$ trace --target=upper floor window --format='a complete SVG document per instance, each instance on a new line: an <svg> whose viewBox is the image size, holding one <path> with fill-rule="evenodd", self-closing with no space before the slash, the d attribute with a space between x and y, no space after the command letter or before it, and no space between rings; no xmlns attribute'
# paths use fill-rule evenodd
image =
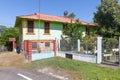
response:
<svg viewBox="0 0 120 80"><path fill-rule="evenodd" d="M62 29L62 34L65 35L66 35L65 30L65 26L66 28L67 24L63 24Z"/></svg>
<svg viewBox="0 0 120 80"><path fill-rule="evenodd" d="M50 34L50 23L48 22L44 22L44 33L46 34Z"/></svg>
<svg viewBox="0 0 120 80"><path fill-rule="evenodd" d="M28 20L27 23L28 33L33 33L34 31L34 21L30 20Z"/></svg>
<svg viewBox="0 0 120 80"><path fill-rule="evenodd" d="M90 29L87 25L86 30L86 34L89 35L90 35Z"/></svg>

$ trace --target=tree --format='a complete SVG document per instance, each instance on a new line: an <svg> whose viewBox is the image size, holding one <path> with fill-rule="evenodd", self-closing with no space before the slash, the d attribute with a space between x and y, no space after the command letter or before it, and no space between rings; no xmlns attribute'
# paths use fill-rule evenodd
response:
<svg viewBox="0 0 120 80"><path fill-rule="evenodd" d="M1 35L6 27L7 26L0 25L0 35Z"/></svg>
<svg viewBox="0 0 120 80"><path fill-rule="evenodd" d="M72 12L73 13L71 13L66 17L71 18L75 18L76 15Z"/></svg>
<svg viewBox="0 0 120 80"><path fill-rule="evenodd" d="M68 36L66 37L64 38L69 38L71 40L75 40L83 38L82 37L82 32L80 30L80 23L78 18L76 21L76 23L65 23L64 26L65 27L64 30L64 34ZM64 11L64 17L73 18L75 18L76 15L72 12L73 13L68 14L68 11Z"/></svg>
<svg viewBox="0 0 120 80"><path fill-rule="evenodd" d="M73 18L77 17L76 16L73 12L69 14L68 15L68 11L66 9L64 12L64 17Z"/></svg>
<svg viewBox="0 0 120 80"><path fill-rule="evenodd" d="M118 4L118 0L101 0L101 5L97 6L98 11L95 13L94 14L94 22L97 23L98 23L99 27L97 33L105 37L112 37L117 33L115 32L119 32L120 34L120 5Z"/></svg>
<svg viewBox="0 0 120 80"><path fill-rule="evenodd" d="M17 39L19 37L19 33L18 28L5 28L3 33L1 34L0 39L0 44L3 45L7 45L5 46L9 45L10 41L9 43L9 38L12 37L13 37Z"/></svg>
<svg viewBox="0 0 120 80"><path fill-rule="evenodd" d="M77 23L72 24L74 23L67 23L66 22L64 31L67 36L66 38L69 38L71 40L81 39L82 37L82 32L80 30L80 26L79 22L75 22Z"/></svg>

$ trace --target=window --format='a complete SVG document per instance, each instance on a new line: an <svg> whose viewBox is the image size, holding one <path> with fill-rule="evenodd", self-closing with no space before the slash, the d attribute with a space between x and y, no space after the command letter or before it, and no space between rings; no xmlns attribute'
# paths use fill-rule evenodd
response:
<svg viewBox="0 0 120 80"><path fill-rule="evenodd" d="M65 28L67 25L68 24L63 24L62 29L62 34L65 35L66 35L65 32Z"/></svg>
<svg viewBox="0 0 120 80"><path fill-rule="evenodd" d="M50 34L50 26L49 22L45 22L44 25L44 33L46 34Z"/></svg>
<svg viewBox="0 0 120 80"><path fill-rule="evenodd" d="M86 28L86 34L89 35L90 34L90 30L88 26Z"/></svg>
<svg viewBox="0 0 120 80"><path fill-rule="evenodd" d="M34 31L34 21L29 20L27 21L28 33L33 33Z"/></svg>
<svg viewBox="0 0 120 80"><path fill-rule="evenodd" d="M50 47L50 42L45 42L45 47Z"/></svg>
<svg viewBox="0 0 120 80"><path fill-rule="evenodd" d="M32 42L32 49L37 49L37 42Z"/></svg>

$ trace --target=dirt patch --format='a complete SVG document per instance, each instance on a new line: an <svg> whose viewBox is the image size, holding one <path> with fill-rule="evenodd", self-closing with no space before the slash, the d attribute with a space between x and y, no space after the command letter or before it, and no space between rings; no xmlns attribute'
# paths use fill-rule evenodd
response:
<svg viewBox="0 0 120 80"><path fill-rule="evenodd" d="M98 66L105 68L116 69L120 66L109 65L105 64L101 64Z"/></svg>
<svg viewBox="0 0 120 80"><path fill-rule="evenodd" d="M24 63L25 61L25 59L23 55L21 54L19 54L11 52L6 52L8 53L4 53L0 54L0 67L15 67L20 65Z"/></svg>
<svg viewBox="0 0 120 80"><path fill-rule="evenodd" d="M47 74L51 76L55 77L61 80L73 80L67 72L60 70L55 69L50 67L44 67L46 68L38 69L37 71L42 73Z"/></svg>

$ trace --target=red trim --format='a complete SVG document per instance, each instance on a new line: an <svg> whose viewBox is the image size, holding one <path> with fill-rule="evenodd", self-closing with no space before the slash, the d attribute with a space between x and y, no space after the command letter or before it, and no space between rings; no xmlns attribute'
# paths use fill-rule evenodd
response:
<svg viewBox="0 0 120 80"><path fill-rule="evenodd" d="M54 49L54 57L56 57L56 40L54 40L54 47L53 45Z"/></svg>
<svg viewBox="0 0 120 80"><path fill-rule="evenodd" d="M32 42L29 40L27 40L27 47L28 45L27 49L28 47L27 53L28 51L28 61L31 62L32 58Z"/></svg>
<svg viewBox="0 0 120 80"><path fill-rule="evenodd" d="M23 45L24 43L23 47L24 45L23 50L26 52L28 53L27 54L28 58L27 58L30 63L32 59L32 41L28 40L24 40ZM26 54L26 53L25 53L25 54Z"/></svg>

